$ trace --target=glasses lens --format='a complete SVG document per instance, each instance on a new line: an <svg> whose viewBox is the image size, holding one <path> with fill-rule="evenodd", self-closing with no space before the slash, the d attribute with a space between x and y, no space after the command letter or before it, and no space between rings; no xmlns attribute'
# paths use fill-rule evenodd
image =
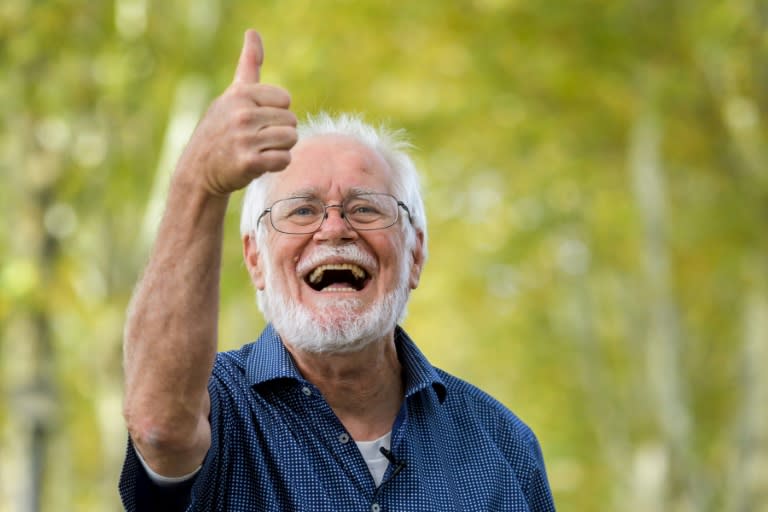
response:
<svg viewBox="0 0 768 512"><path fill-rule="evenodd" d="M278 231L289 234L308 234L317 231L323 222L327 207L338 207L342 205L330 205L326 207L323 202L316 198L304 197L293 197L276 201L270 209L270 217L273 227ZM372 193L349 196L343 203L343 215L350 226L357 230L372 230L383 229L391 226L397 222L399 213L399 206L397 200L392 196L385 194Z"/></svg>
<svg viewBox="0 0 768 512"><path fill-rule="evenodd" d="M386 194L375 194L361 194L349 197L344 203L344 214L351 226L356 229L365 230L373 230L386 228L392 225L397 221L398 215L398 207L397 200L393 197Z"/></svg>
<svg viewBox="0 0 768 512"><path fill-rule="evenodd" d="M316 230L320 225L324 216L324 206L322 202L316 199L301 197L280 200L274 203L271 209L271 220L275 229L282 232L295 234L310 233Z"/></svg>

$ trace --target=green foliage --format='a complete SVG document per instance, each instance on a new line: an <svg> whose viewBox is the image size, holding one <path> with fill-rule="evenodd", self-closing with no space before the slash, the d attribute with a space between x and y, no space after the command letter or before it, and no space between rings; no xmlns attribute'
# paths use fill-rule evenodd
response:
<svg viewBox="0 0 768 512"><path fill-rule="evenodd" d="M558 507L563 510L738 510L739 500L762 499L753 510L766 508L765 474L746 487L734 483L752 452L765 472L767 453L755 448L754 420L745 412L754 393L765 393L766 378L750 377L763 363L749 357L750 338L766 354L766 323L768 176L766 117L768 110L768 42L765 8L750 0L595 1L527 2L496 0L414 2L150 0L11 0L0 4L0 209L6 221L0 235L0 510L21 510L36 461L44 465L39 487L43 510L119 510L116 487L125 439L120 412L122 323L131 291L146 258L166 180L187 132L208 102L231 81L245 28L260 30L267 52L262 80L288 88L298 115L320 110L355 111L410 131L422 172L430 226L430 257L419 289L414 292L406 327L434 363L491 391L532 426L542 442ZM240 196L236 194L229 216L223 276L220 347L227 350L252 339L262 326L243 264L237 230ZM35 425L46 431L43 457L31 457L29 433Z"/></svg>

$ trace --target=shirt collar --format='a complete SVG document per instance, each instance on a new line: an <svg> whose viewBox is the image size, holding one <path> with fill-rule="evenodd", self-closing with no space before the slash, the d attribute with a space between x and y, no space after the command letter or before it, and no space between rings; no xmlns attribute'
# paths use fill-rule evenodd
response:
<svg viewBox="0 0 768 512"><path fill-rule="evenodd" d="M284 346L278 334L272 324L268 324L257 340L252 345L252 349L247 359L246 376L252 385L258 385L268 382L283 379L289 379L301 381L305 380L298 370L290 354Z"/></svg>
<svg viewBox="0 0 768 512"><path fill-rule="evenodd" d="M432 366L424 355L401 327L397 326L395 332L395 341L399 358L404 369L405 379L405 397L408 398L423 390L433 387L441 404L444 401L447 393L446 387L435 368Z"/></svg>
<svg viewBox="0 0 768 512"><path fill-rule="evenodd" d="M306 382L298 370L290 354L284 346L273 326L269 323L253 346L247 360L246 375L251 384L257 386L268 382L286 379L302 382ZM401 363L403 367L405 378L405 397L408 398L426 389L433 388L440 402L444 402L447 392L446 387L435 369L402 328L398 326L395 331L395 341Z"/></svg>

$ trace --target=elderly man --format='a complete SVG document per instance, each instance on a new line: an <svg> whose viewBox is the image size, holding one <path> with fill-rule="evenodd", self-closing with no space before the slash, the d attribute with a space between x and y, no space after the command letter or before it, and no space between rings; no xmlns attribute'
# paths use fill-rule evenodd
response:
<svg viewBox="0 0 768 512"><path fill-rule="evenodd" d="M175 171L153 254L129 309L125 339L125 416L131 438L119 488L127 510L412 511L554 511L539 444L529 428L497 401L476 388L431 366L397 323L404 314L410 290L417 286L426 255L426 224L416 171L398 134L369 127L353 116L318 116L297 130L285 90L258 83L263 51L258 34L248 30L233 84L214 102L195 131ZM268 325L257 341L232 352L216 354L219 273L225 212L230 193L247 186L241 223L244 259Z"/></svg>

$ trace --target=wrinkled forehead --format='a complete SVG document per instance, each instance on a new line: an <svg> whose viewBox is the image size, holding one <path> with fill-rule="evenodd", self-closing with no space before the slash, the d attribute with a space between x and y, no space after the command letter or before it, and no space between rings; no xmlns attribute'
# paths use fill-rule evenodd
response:
<svg viewBox="0 0 768 512"><path fill-rule="evenodd" d="M373 192L392 193L393 183L393 171L385 159L376 150L349 136L343 135L321 135L302 140L291 150L291 162L286 169L275 174L271 179L268 195L271 200L292 196L305 195L326 199L330 196L347 196L354 193Z"/></svg>

